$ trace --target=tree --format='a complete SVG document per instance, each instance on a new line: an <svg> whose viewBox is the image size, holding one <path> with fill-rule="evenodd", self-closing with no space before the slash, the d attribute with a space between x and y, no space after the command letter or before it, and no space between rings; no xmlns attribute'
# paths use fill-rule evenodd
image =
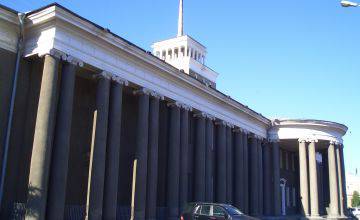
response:
<svg viewBox="0 0 360 220"><path fill-rule="evenodd" d="M360 196L358 191L354 191L353 194L351 202L352 203L352 207L356 207L360 206Z"/></svg>

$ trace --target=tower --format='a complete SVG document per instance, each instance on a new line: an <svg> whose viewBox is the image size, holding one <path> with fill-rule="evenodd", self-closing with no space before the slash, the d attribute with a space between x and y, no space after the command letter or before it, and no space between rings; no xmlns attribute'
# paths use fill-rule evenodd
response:
<svg viewBox="0 0 360 220"><path fill-rule="evenodd" d="M207 85L216 88L216 81L218 73L214 71L205 65L205 61L207 53L206 47L188 35L184 35L183 20L183 0L179 0L178 30L177 37L154 43L152 46L154 55L175 67L189 75L190 75Z"/></svg>

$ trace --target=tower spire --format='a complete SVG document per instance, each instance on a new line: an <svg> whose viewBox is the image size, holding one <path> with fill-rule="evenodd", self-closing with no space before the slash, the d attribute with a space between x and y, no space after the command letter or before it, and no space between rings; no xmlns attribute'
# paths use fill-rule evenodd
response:
<svg viewBox="0 0 360 220"><path fill-rule="evenodd" d="M178 37L183 36L183 0L179 0L179 11L178 26L178 33L177 35Z"/></svg>

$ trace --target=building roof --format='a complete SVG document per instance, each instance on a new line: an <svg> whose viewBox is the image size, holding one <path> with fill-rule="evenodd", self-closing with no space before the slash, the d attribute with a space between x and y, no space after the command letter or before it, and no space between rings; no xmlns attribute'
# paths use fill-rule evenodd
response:
<svg viewBox="0 0 360 220"><path fill-rule="evenodd" d="M74 12L59 4L55 2L55 3L50 4L35 10L26 13L27 17L41 11L54 6L58 7L73 15L80 19L93 25L97 28L103 31L107 32L116 38L124 42L129 46L142 51L143 53L144 51L144 56L150 56L159 60L165 64L177 70L178 71L176 68L155 56L149 51L146 50L137 45L122 37L113 32L107 28L105 28L81 16ZM271 123L270 119L269 119L245 105L230 97L230 96L223 93L215 88L207 87L210 89L215 91L226 99L228 99L233 102L237 104L240 107L246 109L246 111L259 117L263 123L270 125ZM180 71L179 72L179 73L185 75L186 77L190 77L195 79L195 77L191 76L188 75Z"/></svg>

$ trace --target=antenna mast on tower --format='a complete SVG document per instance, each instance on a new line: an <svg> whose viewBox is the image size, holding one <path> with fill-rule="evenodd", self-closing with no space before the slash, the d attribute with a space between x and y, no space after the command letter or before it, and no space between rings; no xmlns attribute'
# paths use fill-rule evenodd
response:
<svg viewBox="0 0 360 220"><path fill-rule="evenodd" d="M179 0L179 11L178 26L178 32L177 37L183 36L183 0Z"/></svg>

